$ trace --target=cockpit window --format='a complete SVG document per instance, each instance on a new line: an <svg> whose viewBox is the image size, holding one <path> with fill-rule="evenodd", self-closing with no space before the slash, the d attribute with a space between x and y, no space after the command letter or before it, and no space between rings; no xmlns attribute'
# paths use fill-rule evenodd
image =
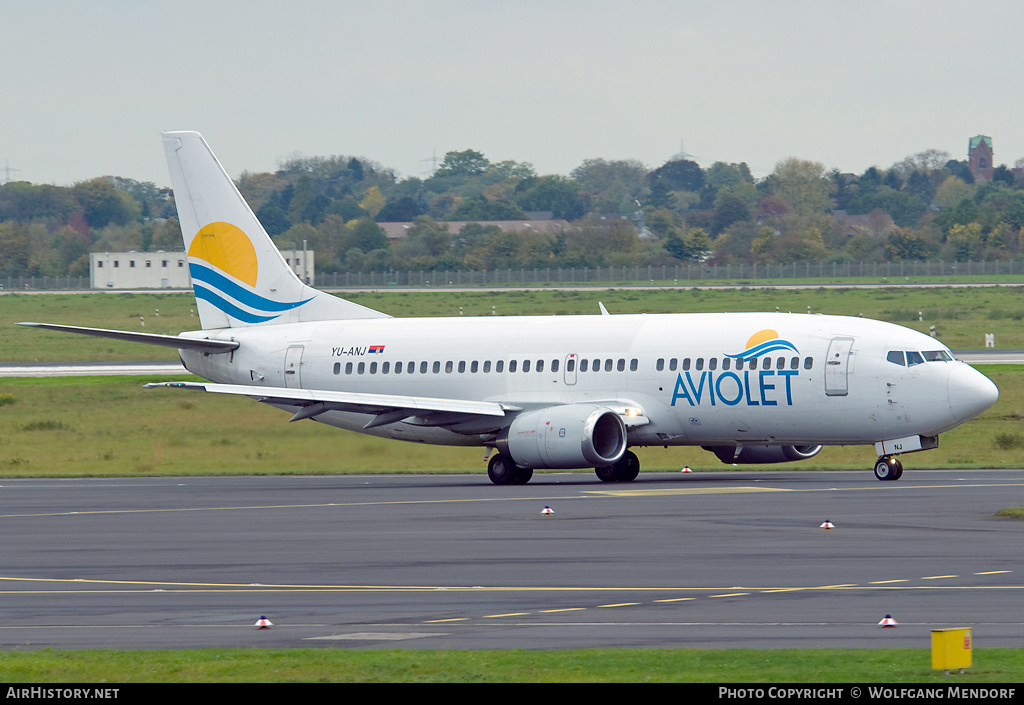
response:
<svg viewBox="0 0 1024 705"><path fill-rule="evenodd" d="M934 350L921 352L913 351L889 351L886 358L888 362L900 365L912 366L926 362L947 362L955 360L947 350Z"/></svg>

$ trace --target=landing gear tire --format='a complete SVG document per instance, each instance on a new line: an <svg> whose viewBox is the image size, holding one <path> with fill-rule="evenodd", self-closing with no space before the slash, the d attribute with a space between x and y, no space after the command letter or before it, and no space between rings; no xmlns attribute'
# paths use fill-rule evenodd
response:
<svg viewBox="0 0 1024 705"><path fill-rule="evenodd" d="M605 482L626 482L633 481L638 476L640 468L640 464L636 455L630 451L626 451L622 458L614 464L595 468L595 472L598 478Z"/></svg>
<svg viewBox="0 0 1024 705"><path fill-rule="evenodd" d="M516 467L516 471L513 479L510 484L520 485L524 485L528 483L532 477L534 470L531 468L522 468Z"/></svg>
<svg viewBox="0 0 1024 705"><path fill-rule="evenodd" d="M876 478L881 481L894 481L899 480L903 472L903 467L901 462L898 458L891 456L883 456L878 459L874 468L874 473Z"/></svg>
<svg viewBox="0 0 1024 705"><path fill-rule="evenodd" d="M635 480L639 473L640 469L640 463L636 455L632 452L627 450L617 465L619 468L619 481L628 482Z"/></svg>
<svg viewBox="0 0 1024 705"><path fill-rule="evenodd" d="M502 454L496 454L490 460L488 466L488 476L492 483L498 485L525 484L532 478L533 470L528 468L519 468L510 457Z"/></svg>

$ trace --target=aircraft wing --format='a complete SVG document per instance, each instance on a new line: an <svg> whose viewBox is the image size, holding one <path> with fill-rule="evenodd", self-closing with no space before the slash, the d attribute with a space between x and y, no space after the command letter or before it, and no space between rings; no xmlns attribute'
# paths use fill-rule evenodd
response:
<svg viewBox="0 0 1024 705"><path fill-rule="evenodd" d="M333 391L199 382L164 382L145 384L146 388L166 387L199 390L215 393L241 395L274 405L298 406L302 408L292 416L291 422L314 417L328 411L341 411L375 415L363 428L368 429L402 421L424 426L445 426L456 432L477 433L498 429L507 411L518 411L522 408L496 402Z"/></svg>
<svg viewBox="0 0 1024 705"><path fill-rule="evenodd" d="M57 331L81 334L112 339L156 345L180 349L191 349L209 353L223 353L232 351L239 347L238 342L194 338L106 329L55 324L31 322L21 322L17 325Z"/></svg>

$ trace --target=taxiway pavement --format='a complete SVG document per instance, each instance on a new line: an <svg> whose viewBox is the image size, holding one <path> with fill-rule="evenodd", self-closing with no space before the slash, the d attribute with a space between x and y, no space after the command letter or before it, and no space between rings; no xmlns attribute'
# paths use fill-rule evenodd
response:
<svg viewBox="0 0 1024 705"><path fill-rule="evenodd" d="M633 483L600 483L592 473L537 473L528 486L492 487L485 475L53 479L0 480L0 647L5 648L180 648L233 646L457 649L615 647L929 647L932 628L971 627L976 647L1024 647L1024 522L993 516L1002 507L1024 505L1024 470L908 470L899 482L877 482L868 468L855 472L767 471L682 474L644 473ZM263 614L275 625L264 631L253 626ZM877 625L889 613L899 624L892 629Z"/></svg>

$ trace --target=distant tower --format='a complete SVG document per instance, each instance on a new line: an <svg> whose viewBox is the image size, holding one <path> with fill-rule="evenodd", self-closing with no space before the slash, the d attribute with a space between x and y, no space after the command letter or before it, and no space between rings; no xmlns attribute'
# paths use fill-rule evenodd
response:
<svg viewBox="0 0 1024 705"><path fill-rule="evenodd" d="M969 169L976 180L991 181L994 173L992 138L983 134L970 138L968 159Z"/></svg>

